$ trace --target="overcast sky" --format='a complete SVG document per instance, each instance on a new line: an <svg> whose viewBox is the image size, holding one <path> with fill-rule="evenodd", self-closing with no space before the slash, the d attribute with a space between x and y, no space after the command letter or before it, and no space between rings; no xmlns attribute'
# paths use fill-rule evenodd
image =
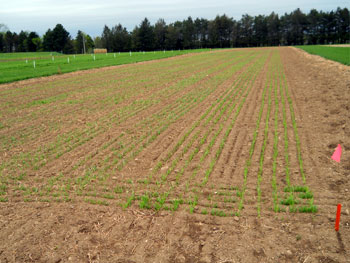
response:
<svg viewBox="0 0 350 263"><path fill-rule="evenodd" d="M318 10L327 11L335 10L338 6L344 8L349 6L349 0L266 0L262 1L256 0L151 0L144 1L138 0L57 0L0 0L0 24L4 22L11 31L19 32L20 30L35 31L41 35L45 33L48 28L54 28L57 23L61 23L70 33L74 38L79 29L89 34L94 37L100 35L105 24L111 27L120 23L130 31L146 17L154 24L160 18L164 18L167 23L185 19L189 16L193 18L201 17L209 19L213 19L218 14L224 14L235 19L240 19L243 14L255 15L262 14L267 15L274 11L279 14L289 13L299 7L305 13L314 8Z"/></svg>

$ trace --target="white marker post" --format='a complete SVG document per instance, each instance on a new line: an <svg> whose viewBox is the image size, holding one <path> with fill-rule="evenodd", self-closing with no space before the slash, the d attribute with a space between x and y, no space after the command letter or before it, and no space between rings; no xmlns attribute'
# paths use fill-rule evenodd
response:
<svg viewBox="0 0 350 263"><path fill-rule="evenodd" d="M163 50L163 53L165 53L165 50Z"/></svg>
<svg viewBox="0 0 350 263"><path fill-rule="evenodd" d="M145 51L143 51L143 54L145 54Z"/></svg>
<svg viewBox="0 0 350 263"><path fill-rule="evenodd" d="M114 58L116 58L116 54L114 52Z"/></svg>
<svg viewBox="0 0 350 263"><path fill-rule="evenodd" d="M96 58L95 55L93 57L95 62Z"/></svg>
<svg viewBox="0 0 350 263"><path fill-rule="evenodd" d="M120 56L120 51L119 54Z"/></svg>
<svg viewBox="0 0 350 263"><path fill-rule="evenodd" d="M54 61L54 57L52 55L52 61Z"/></svg>
<svg viewBox="0 0 350 263"><path fill-rule="evenodd" d="M28 60L26 58L26 64L28 64Z"/></svg>
<svg viewBox="0 0 350 263"><path fill-rule="evenodd" d="M74 55L74 60L76 57L74 53Z"/></svg>
<svg viewBox="0 0 350 263"><path fill-rule="evenodd" d="M130 57L132 55L130 50L129 53Z"/></svg>
<svg viewBox="0 0 350 263"><path fill-rule="evenodd" d="M34 60L33 62L33 64L34 70L36 68L36 64Z"/></svg>
<svg viewBox="0 0 350 263"><path fill-rule="evenodd" d="M70 63L69 56L67 59L68 65Z"/></svg>

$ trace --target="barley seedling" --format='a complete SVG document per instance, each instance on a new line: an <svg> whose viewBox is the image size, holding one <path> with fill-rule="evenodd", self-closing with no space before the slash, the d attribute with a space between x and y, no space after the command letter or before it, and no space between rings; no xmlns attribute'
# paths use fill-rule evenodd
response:
<svg viewBox="0 0 350 263"><path fill-rule="evenodd" d="M294 199L294 197L291 193L288 197L282 200L281 201L280 203L284 205L291 206L295 205L293 204L298 204L298 201Z"/></svg>
<svg viewBox="0 0 350 263"><path fill-rule="evenodd" d="M207 210L205 209L204 208L201 212L201 214L205 215L208 214Z"/></svg>
<svg viewBox="0 0 350 263"><path fill-rule="evenodd" d="M126 203L121 206L125 209L131 206L132 202L135 198L135 196L133 192L132 195L128 198Z"/></svg>
<svg viewBox="0 0 350 263"><path fill-rule="evenodd" d="M216 216L222 217L226 217L226 213L223 211L215 209L212 209L211 211L211 215Z"/></svg>
<svg viewBox="0 0 350 263"><path fill-rule="evenodd" d="M0 202L8 202L8 199L9 198L5 197L0 196Z"/></svg>
<svg viewBox="0 0 350 263"><path fill-rule="evenodd" d="M304 199L309 199L313 198L313 194L310 192L306 192L304 193L300 193L298 196L299 198Z"/></svg>
<svg viewBox="0 0 350 263"><path fill-rule="evenodd" d="M142 209L149 209L151 208L150 199L148 195L149 194L144 194L146 195L141 196L141 202L139 203L139 207Z"/></svg>
<svg viewBox="0 0 350 263"><path fill-rule="evenodd" d="M181 203L182 204L183 204L183 200L181 199L176 199L172 201L172 205L173 205L171 210L176 211Z"/></svg>

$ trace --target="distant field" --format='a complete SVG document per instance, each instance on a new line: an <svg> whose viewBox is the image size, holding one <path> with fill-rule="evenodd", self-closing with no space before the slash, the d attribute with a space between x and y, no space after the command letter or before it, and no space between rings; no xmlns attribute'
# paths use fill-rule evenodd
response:
<svg viewBox="0 0 350 263"><path fill-rule="evenodd" d="M318 55L327 59L328 59L339 62L346 65L350 65L350 47L338 46L323 46L317 45L315 46L298 46L298 48L302 49L307 52L314 55Z"/></svg>
<svg viewBox="0 0 350 263"><path fill-rule="evenodd" d="M39 58L37 59L51 58L51 56L65 56L57 52L17 52L15 53L0 53L0 61L2 62L5 60L23 60L28 59Z"/></svg>
<svg viewBox="0 0 350 263"><path fill-rule="evenodd" d="M6 53L0 54L0 83L5 83L20 80L70 72L94 68L133 63L170 57L190 53L206 51L208 49L201 49L199 50L165 51L147 52L141 52L123 53L94 54L76 55L64 55L54 52L39 52L17 53Z"/></svg>

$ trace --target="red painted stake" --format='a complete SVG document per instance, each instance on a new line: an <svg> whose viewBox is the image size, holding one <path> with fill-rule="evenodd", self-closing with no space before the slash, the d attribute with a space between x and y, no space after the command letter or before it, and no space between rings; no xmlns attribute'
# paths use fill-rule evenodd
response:
<svg viewBox="0 0 350 263"><path fill-rule="evenodd" d="M337 207L337 211L335 225L335 231L338 231L339 229L340 218L341 210L341 204L338 204Z"/></svg>

